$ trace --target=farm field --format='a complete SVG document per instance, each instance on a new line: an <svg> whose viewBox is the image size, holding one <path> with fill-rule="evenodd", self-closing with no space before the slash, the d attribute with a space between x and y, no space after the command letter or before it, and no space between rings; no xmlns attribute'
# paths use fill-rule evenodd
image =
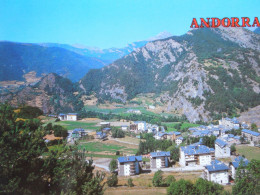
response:
<svg viewBox="0 0 260 195"><path fill-rule="evenodd" d="M68 130L72 130L76 128L81 128L89 130L95 130L101 128L97 126L96 127L97 123L92 123L80 121L60 121L58 122L53 123L59 125L60 125L64 127Z"/></svg>
<svg viewBox="0 0 260 195"><path fill-rule="evenodd" d="M257 159L255 160L260 160L260 148L256 147L249 146L243 145L238 145L237 147L236 145L237 153L239 153L240 155L244 155L248 160Z"/></svg>
<svg viewBox="0 0 260 195"><path fill-rule="evenodd" d="M109 141L99 142L101 141L85 142L81 142L79 146L80 149L84 149L89 152L89 156L93 154L93 156L98 154L99 155L115 155L115 154L118 150L121 154L132 154L134 155L137 151L137 146L132 145L108 140ZM102 156L94 156L96 157L100 157ZM105 158L104 156L103 158Z"/></svg>

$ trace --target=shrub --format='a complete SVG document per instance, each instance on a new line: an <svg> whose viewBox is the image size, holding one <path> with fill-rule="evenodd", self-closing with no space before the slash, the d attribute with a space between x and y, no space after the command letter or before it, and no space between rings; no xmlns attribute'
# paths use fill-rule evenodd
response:
<svg viewBox="0 0 260 195"><path fill-rule="evenodd" d="M107 178L107 183L109 187L115 187L117 185L118 181L117 175L115 174L113 174Z"/></svg>
<svg viewBox="0 0 260 195"><path fill-rule="evenodd" d="M109 167L110 172L116 171L114 170L117 169L117 161L114 159L113 158L110 162Z"/></svg>
<svg viewBox="0 0 260 195"><path fill-rule="evenodd" d="M172 183L176 182L176 180L174 176L172 175L170 175L166 177L165 184L166 186L170 186Z"/></svg>
<svg viewBox="0 0 260 195"><path fill-rule="evenodd" d="M133 187L134 186L133 181L133 179L131 178L129 178L127 183L128 183L129 188L130 187Z"/></svg>
<svg viewBox="0 0 260 195"><path fill-rule="evenodd" d="M152 180L153 186L158 187L162 187L164 185L163 178L163 171L159 170L154 174L154 176Z"/></svg>

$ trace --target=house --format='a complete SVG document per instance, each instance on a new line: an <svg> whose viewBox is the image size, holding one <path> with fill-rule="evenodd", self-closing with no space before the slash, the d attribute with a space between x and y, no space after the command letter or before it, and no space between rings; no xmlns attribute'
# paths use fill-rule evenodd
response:
<svg viewBox="0 0 260 195"><path fill-rule="evenodd" d="M107 138L107 134L102 132L102 131L98 132L96 134L96 139L100 139L105 140Z"/></svg>
<svg viewBox="0 0 260 195"><path fill-rule="evenodd" d="M108 122L102 121L104 122L100 122L101 129L102 128L110 128L110 122Z"/></svg>
<svg viewBox="0 0 260 195"><path fill-rule="evenodd" d="M148 131L148 133L155 133L159 131L159 126L154 124L147 124L146 127Z"/></svg>
<svg viewBox="0 0 260 195"><path fill-rule="evenodd" d="M142 162L142 156L122 156L124 157L120 157L117 159L118 163L118 175L121 176L130 176L138 174L142 171L141 170L140 162Z"/></svg>
<svg viewBox="0 0 260 195"><path fill-rule="evenodd" d="M87 134L84 129L80 128L77 128L73 130L71 136L73 138L80 138L86 135Z"/></svg>
<svg viewBox="0 0 260 195"><path fill-rule="evenodd" d="M239 166L240 165L246 166L250 163L249 162L246 158L239 156L238 157L234 159L234 161L230 163L231 175L232 178L235 179L237 169Z"/></svg>
<svg viewBox="0 0 260 195"><path fill-rule="evenodd" d="M241 128L240 127L239 121L234 117L235 118L231 119L227 117L228 118L223 118L220 120L219 121L219 125L222 125L226 128L237 129Z"/></svg>
<svg viewBox="0 0 260 195"><path fill-rule="evenodd" d="M130 131L133 131L137 133L138 129L138 125L136 124L130 124Z"/></svg>
<svg viewBox="0 0 260 195"><path fill-rule="evenodd" d="M134 109L130 109L126 111L128 112L126 113L129 113L138 114L138 115L143 113L139 110Z"/></svg>
<svg viewBox="0 0 260 195"><path fill-rule="evenodd" d="M70 121L77 121L77 113L70 113L66 114L60 113L58 116L58 118L62 121L67 121L65 120Z"/></svg>
<svg viewBox="0 0 260 195"><path fill-rule="evenodd" d="M128 126L127 125L123 125L122 127L121 125L121 129L124 131L127 131L128 130Z"/></svg>
<svg viewBox="0 0 260 195"><path fill-rule="evenodd" d="M201 131L196 131L192 133L191 137L201 137L208 136L212 135L212 132L208 130L199 130Z"/></svg>
<svg viewBox="0 0 260 195"><path fill-rule="evenodd" d="M146 122L144 121L136 121L133 123L138 125L137 126L138 131L142 131L141 132L146 130L147 129L146 126Z"/></svg>
<svg viewBox="0 0 260 195"><path fill-rule="evenodd" d="M202 145L201 146L199 142L198 144L194 144L183 147L180 148L180 157L179 162L181 166L189 166L200 165L204 166L210 164L213 159L214 161L215 157L215 150L206 146Z"/></svg>
<svg viewBox="0 0 260 195"><path fill-rule="evenodd" d="M214 182L220 184L228 184L229 182L229 167L223 163L217 160L213 160L210 165L205 166L204 177L206 179L209 181Z"/></svg>
<svg viewBox="0 0 260 195"><path fill-rule="evenodd" d="M62 121L67 120L67 118L66 114L60 113L58 116L58 118Z"/></svg>
<svg viewBox="0 0 260 195"><path fill-rule="evenodd" d="M218 158L226 158L230 157L230 146L224 141L220 139L216 139L215 142L215 157Z"/></svg>
<svg viewBox="0 0 260 195"><path fill-rule="evenodd" d="M151 152L150 155L150 166L152 169L155 168L159 169L161 168L165 168L169 166L169 164L170 152L161 151L159 152Z"/></svg>
<svg viewBox="0 0 260 195"><path fill-rule="evenodd" d="M183 137L179 137L175 139L175 143L178 145L179 145L183 142L184 138Z"/></svg>
<svg viewBox="0 0 260 195"><path fill-rule="evenodd" d="M67 116L67 120L72 121L77 121L77 113L68 113Z"/></svg>
<svg viewBox="0 0 260 195"><path fill-rule="evenodd" d="M161 132L157 133L154 137L155 137L155 139L159 140L163 140L167 138L167 133L163 132Z"/></svg>
<svg viewBox="0 0 260 195"><path fill-rule="evenodd" d="M242 135L242 136L246 137L248 141L258 144L260 140L260 133L258 132L252 131L247 129L243 129L241 133Z"/></svg>
<svg viewBox="0 0 260 195"><path fill-rule="evenodd" d="M181 133L179 132L172 131L168 133L167 134L167 138L168 140L172 140L173 141L177 139L175 138L181 137Z"/></svg>
<svg viewBox="0 0 260 195"><path fill-rule="evenodd" d="M111 128L107 127L105 128L103 128L102 131L107 134L111 132Z"/></svg>

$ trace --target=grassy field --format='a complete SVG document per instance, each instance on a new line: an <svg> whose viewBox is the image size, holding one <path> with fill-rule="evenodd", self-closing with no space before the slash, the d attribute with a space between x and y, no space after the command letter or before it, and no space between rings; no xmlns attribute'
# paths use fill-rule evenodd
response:
<svg viewBox="0 0 260 195"><path fill-rule="evenodd" d="M152 182L152 180L154 173L150 173L148 174L144 174L131 177L133 179L134 187L130 188L126 187L127 181L129 177L118 177L119 181L117 187L110 188L108 187L105 191L105 195L116 195L127 194L125 195L132 194L140 195L145 194L153 195L162 194L166 194L167 192L165 187L161 187L159 188L153 187ZM164 172L163 174L163 178L165 178L169 175L172 175L178 180L182 179L189 180L193 183L197 180L202 173L202 172L197 171L199 172L177 172L179 173L173 172ZM230 192L231 192L231 190L232 186L224 186L224 190Z"/></svg>
<svg viewBox="0 0 260 195"><path fill-rule="evenodd" d="M176 129L175 126L177 124L181 122L166 122L168 123L163 123L163 125L167 126L167 132L174 131L178 131L182 130L186 128L195 127L199 126L199 124L197 124L189 123L185 122L182 124L180 129Z"/></svg>
<svg viewBox="0 0 260 195"><path fill-rule="evenodd" d="M126 153L135 154L137 151L138 150L134 148L130 148L123 145L125 144L119 145L100 142L87 142L85 143L81 143L79 147L82 149L85 148L86 152L87 151L95 153L102 152L109 154L107 153L114 154L117 152L115 151L121 151L119 152Z"/></svg>
<svg viewBox="0 0 260 195"><path fill-rule="evenodd" d="M237 147L236 145L237 153L239 153L240 155L244 155L248 160L257 159L255 160L260 160L260 148L256 147L249 146L243 145L238 145Z"/></svg>
<svg viewBox="0 0 260 195"><path fill-rule="evenodd" d="M97 126L96 125L95 127L96 123L91 123L79 121L61 121L53 123L54 124L60 125L64 127L68 130L72 130L76 128L81 128L89 130L95 130L101 128Z"/></svg>

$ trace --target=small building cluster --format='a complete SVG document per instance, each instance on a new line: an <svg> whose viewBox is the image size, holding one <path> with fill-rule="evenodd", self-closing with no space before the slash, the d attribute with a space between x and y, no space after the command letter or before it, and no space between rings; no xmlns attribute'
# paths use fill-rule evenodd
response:
<svg viewBox="0 0 260 195"><path fill-rule="evenodd" d="M66 114L60 113L58 116L58 118L62 121L77 121L77 113L70 113Z"/></svg>

